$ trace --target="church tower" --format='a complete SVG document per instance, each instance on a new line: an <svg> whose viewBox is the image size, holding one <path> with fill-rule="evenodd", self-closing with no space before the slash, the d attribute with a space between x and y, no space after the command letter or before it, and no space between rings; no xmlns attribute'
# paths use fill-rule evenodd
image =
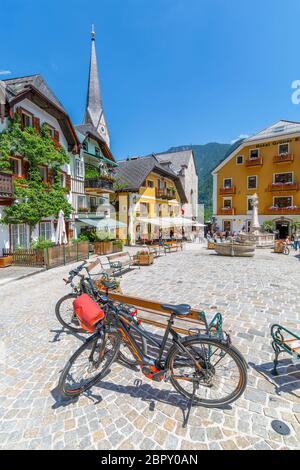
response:
<svg viewBox="0 0 300 470"><path fill-rule="evenodd" d="M84 120L84 124L92 124L97 131L100 135L105 141L109 148L110 144L110 138L103 110L102 97L101 97L99 76L98 71L96 52L95 41L95 31L93 25L92 30L92 39L91 52L89 74L88 89L85 115Z"/></svg>

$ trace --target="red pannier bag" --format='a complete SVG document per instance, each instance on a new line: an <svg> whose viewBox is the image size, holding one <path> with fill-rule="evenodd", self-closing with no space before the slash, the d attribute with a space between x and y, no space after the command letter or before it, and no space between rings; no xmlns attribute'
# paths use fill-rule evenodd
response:
<svg viewBox="0 0 300 470"><path fill-rule="evenodd" d="M99 321L103 319L105 315L103 311L95 301L90 298L87 294L83 294L77 298L73 301L73 305L74 311L80 323L80 326L85 330L91 333L95 331L95 324Z"/></svg>

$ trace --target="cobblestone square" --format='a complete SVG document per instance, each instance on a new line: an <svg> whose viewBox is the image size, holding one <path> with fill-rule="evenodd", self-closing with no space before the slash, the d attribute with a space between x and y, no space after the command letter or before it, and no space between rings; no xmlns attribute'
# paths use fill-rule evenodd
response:
<svg viewBox="0 0 300 470"><path fill-rule="evenodd" d="M74 401L62 402L55 393L60 372L73 351L80 345L80 339L61 331L54 313L54 307L58 299L67 292L62 279L73 266L57 268L0 287L0 316L1 326L0 361L0 448L5 449L254 449L300 449L300 365L292 363L290 356L281 355L280 376L275 379L270 377L273 355L270 338L270 325L277 322L299 333L300 307L300 258L293 255L288 256L272 254L269 250L258 250L254 258L232 258L220 257L198 245L189 245L184 251L160 257L152 266L131 271L122 277L121 284L124 293L171 303L190 303L193 307L205 310L210 318L219 310L224 317L224 329L231 334L233 344L243 353L248 363L248 385L244 396L225 410L193 408L187 429L182 428L183 419L182 400L169 384L159 384L149 381L139 372L114 363L108 376L89 392ZM271 424L274 419L283 421L290 429L289 436L281 436L272 429Z"/></svg>

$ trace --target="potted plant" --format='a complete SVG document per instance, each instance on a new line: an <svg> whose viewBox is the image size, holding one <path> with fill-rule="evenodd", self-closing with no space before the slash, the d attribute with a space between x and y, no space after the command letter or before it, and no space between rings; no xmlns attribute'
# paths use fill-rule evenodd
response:
<svg viewBox="0 0 300 470"><path fill-rule="evenodd" d="M102 231L97 231L96 233L96 237L94 245L95 254L101 255L105 255L110 254L113 252L113 244L112 239L113 239L112 235L108 232Z"/></svg>
<svg viewBox="0 0 300 470"><path fill-rule="evenodd" d="M133 256L134 264L141 266L143 266L152 265L154 261L154 258L153 254L150 254L149 251L145 250L141 250L143 251L139 251Z"/></svg>
<svg viewBox="0 0 300 470"><path fill-rule="evenodd" d="M82 208L78 208L78 213L88 213L89 211L89 209L88 208L80 207Z"/></svg>
<svg viewBox="0 0 300 470"><path fill-rule="evenodd" d="M4 256L0 257L0 268L4 268L12 265L13 263L13 256L11 255L6 255L8 256Z"/></svg>
<svg viewBox="0 0 300 470"><path fill-rule="evenodd" d="M114 284L114 286L113 288L108 290L109 291L107 292L123 294L121 287L120 289L120 281L115 279L116 278L107 278L106 276L102 276L102 277L96 280L95 283L96 286L100 291L105 292L107 291L107 287L101 282L105 281Z"/></svg>
<svg viewBox="0 0 300 470"><path fill-rule="evenodd" d="M123 242L120 240L116 240L112 242L113 248L113 253L122 252L123 250Z"/></svg>

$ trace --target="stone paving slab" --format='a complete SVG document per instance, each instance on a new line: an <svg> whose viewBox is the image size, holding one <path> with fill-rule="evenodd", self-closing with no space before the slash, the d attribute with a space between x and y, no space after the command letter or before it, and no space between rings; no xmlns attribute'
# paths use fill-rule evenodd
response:
<svg viewBox="0 0 300 470"><path fill-rule="evenodd" d="M300 302L300 266L298 258L272 254L263 249L252 259L219 257L203 248L188 246L184 252L174 253L157 259L153 266L135 270L123 276L121 286L126 293L174 303L185 302L205 310L210 317L218 310L224 315L224 327L231 334L233 343L244 355L249 365L249 383L245 395L226 410L193 408L188 429L182 429L184 403L179 395L167 384L156 384L145 378L139 371L131 370L115 363L106 377L87 394L71 402L61 402L55 394L60 371L73 351L79 346L81 339L63 332L55 317L54 308L57 299L67 292L62 279L73 266L58 268L0 287L0 449L262 449L300 449L300 366L292 364L288 357L284 358L280 376L273 385L261 372L268 374L273 358L269 332L271 323L279 322L292 329L299 330ZM271 430L271 422L275 419L282 420L290 427L290 435L283 437Z"/></svg>
<svg viewBox="0 0 300 470"><path fill-rule="evenodd" d="M23 278L28 277L34 275L43 271L47 268L41 267L35 267L15 266L9 266L5 268L0 268L0 286L23 279Z"/></svg>

